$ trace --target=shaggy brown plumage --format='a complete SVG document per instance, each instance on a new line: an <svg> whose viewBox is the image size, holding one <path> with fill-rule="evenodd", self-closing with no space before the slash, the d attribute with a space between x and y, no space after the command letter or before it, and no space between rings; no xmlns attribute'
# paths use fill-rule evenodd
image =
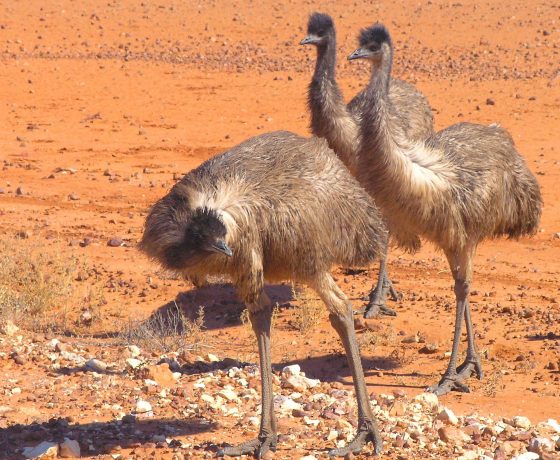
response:
<svg viewBox="0 0 560 460"><path fill-rule="evenodd" d="M476 352L468 302L468 295L472 274L472 262L478 243L485 239L505 235L514 238L534 233L538 228L542 207L540 189L536 179L517 150L509 133L497 125L484 126L468 123L459 123L441 131L422 142L413 143L396 130L390 118L392 102L388 96L392 58L392 43L388 32L381 24L362 31L359 48L348 59L366 58L372 63L372 75L365 94L372 102L364 113L361 126L362 143L357 162L369 165L359 170L360 183L365 184L386 218L391 232L400 241L415 247L417 234L432 242L445 252L455 280L455 291L457 298L457 313L453 352L449 366L440 384L432 389L439 394L452 390L469 391L462 381L474 372L482 376L480 361ZM463 316L466 320L468 341L467 360L457 370L455 366Z"/></svg>
<svg viewBox="0 0 560 460"><path fill-rule="evenodd" d="M258 340L261 359L263 394L263 414L259 439L225 450L223 454L236 455L252 453L263 454L276 445L276 427L272 406L272 386L269 344L271 304L263 290L264 281L292 280L307 283L317 291L329 310L331 322L339 334L346 349L356 388L359 410L359 425L357 438L345 448L332 451L334 456L359 451L368 440L374 441L379 452L381 444L369 404L354 331L351 305L344 293L337 287L330 273L333 264L352 266L368 265L385 251L386 230L379 213L369 196L351 175L324 140L316 138L307 139L288 132L275 132L251 138L230 150L207 161L187 175L153 206L147 218L140 248L149 256L162 264L187 276L204 277L211 274L229 275L246 305Z"/></svg>
<svg viewBox="0 0 560 460"><path fill-rule="evenodd" d="M376 101L366 97L366 90L361 91L346 105L341 91L336 80L336 33L333 21L329 15L321 13L314 13L309 18L307 36L300 43L316 45L317 57L315 69L308 91L308 105L311 115L311 130L314 135L325 138L331 147L355 176L360 179L375 181L375 177L364 176L358 172L369 166L363 162L357 162L361 143L360 123L369 103L375 105ZM413 86L401 80L390 78L388 96L391 103L387 112L388 122L399 136L414 141L423 141L434 134L433 119L431 108L426 97ZM370 295L370 301L366 309L366 318L380 313L395 314L392 310L385 306L385 295L383 285L384 277L386 286L392 286L385 271L385 259L383 259L379 273L379 281ZM361 183L368 189L368 183Z"/></svg>

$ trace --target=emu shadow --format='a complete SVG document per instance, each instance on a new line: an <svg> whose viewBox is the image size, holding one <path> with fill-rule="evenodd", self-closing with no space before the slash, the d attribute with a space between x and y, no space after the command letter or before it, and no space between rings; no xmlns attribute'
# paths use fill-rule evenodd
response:
<svg viewBox="0 0 560 460"><path fill-rule="evenodd" d="M163 435L167 437L185 436L215 430L217 425L202 418L176 419L135 419L130 417L121 420L115 420L104 422L76 423L71 425L65 418L52 419L47 422L23 424L16 424L6 428L0 429L0 446L1 458L7 460L18 460L22 458L21 452L24 447L33 447L44 441L62 443L65 437L78 441L84 454L94 456L108 454L116 448L134 448L141 458L147 458L154 447L153 440L153 435ZM143 444L151 443L145 449L150 449L143 452ZM94 450L88 450L91 444Z"/></svg>
<svg viewBox="0 0 560 460"><path fill-rule="evenodd" d="M204 328L208 330L221 329L238 325L241 321L240 317L245 305L239 300L234 285L226 283L210 284L187 291L179 293L175 299L159 307L150 317L151 318L157 315L163 315L174 310L178 307L187 318L192 320L196 319L200 307L204 307ZM266 285L265 290L273 304L283 304L293 299L291 284L279 284L277 285Z"/></svg>

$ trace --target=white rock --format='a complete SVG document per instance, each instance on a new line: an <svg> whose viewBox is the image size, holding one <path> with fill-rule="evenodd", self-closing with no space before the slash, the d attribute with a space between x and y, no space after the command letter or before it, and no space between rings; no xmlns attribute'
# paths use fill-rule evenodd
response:
<svg viewBox="0 0 560 460"><path fill-rule="evenodd" d="M0 324L0 334L2 334L11 337L15 335L19 330L19 326L18 328L12 321L8 320L6 320Z"/></svg>
<svg viewBox="0 0 560 460"><path fill-rule="evenodd" d="M282 373L284 377L293 376L299 376L301 372L301 368L298 364L294 364L292 365L286 366L282 369Z"/></svg>
<svg viewBox="0 0 560 460"><path fill-rule="evenodd" d="M219 362L220 360L217 356L211 353L208 353L206 356L206 361L211 363L215 362Z"/></svg>
<svg viewBox="0 0 560 460"><path fill-rule="evenodd" d="M306 416L305 415L303 419L305 424L316 428L320 423L320 420L316 419L311 419L310 417Z"/></svg>
<svg viewBox="0 0 560 460"><path fill-rule="evenodd" d="M58 455L58 444L50 442L44 441L34 447L28 447L24 448L23 452L23 456L27 459L31 459L52 460L56 459Z"/></svg>
<svg viewBox="0 0 560 460"><path fill-rule="evenodd" d="M64 442L60 444L59 449L59 456L63 458L81 458L81 451L79 443L76 441L68 438L64 438Z"/></svg>
<svg viewBox="0 0 560 460"><path fill-rule="evenodd" d="M512 460L539 460L540 456L539 454L532 452L526 452L524 453L519 455L512 458Z"/></svg>
<svg viewBox="0 0 560 460"><path fill-rule="evenodd" d="M444 407L442 411L436 416L436 420L440 420L446 424L457 425L459 421L458 419L452 411L446 407Z"/></svg>
<svg viewBox="0 0 560 460"><path fill-rule="evenodd" d="M302 410L302 405L298 403L291 398L286 396L280 395L276 395L274 398L274 409L284 414L291 414L294 409Z"/></svg>
<svg viewBox="0 0 560 460"><path fill-rule="evenodd" d="M529 444L528 450L538 453L545 451L550 451L554 450L554 445L555 445L554 441L548 438L540 437L535 437L537 438L532 438Z"/></svg>
<svg viewBox="0 0 560 460"><path fill-rule="evenodd" d="M423 406L431 410L434 410L438 408L439 402L437 395L428 392L424 392L416 396L415 399L418 402Z"/></svg>
<svg viewBox="0 0 560 460"><path fill-rule="evenodd" d="M135 410L137 414L146 414L152 412L152 408L151 404L147 401L139 398L136 404L136 410Z"/></svg>
<svg viewBox="0 0 560 460"><path fill-rule="evenodd" d="M301 457L300 460L317 460L317 458L315 456L311 455L306 455L308 456Z"/></svg>
<svg viewBox="0 0 560 460"><path fill-rule="evenodd" d="M126 359L127 368L128 367L131 369L136 369L140 367L143 363L144 362L140 360L135 358L130 358Z"/></svg>
<svg viewBox="0 0 560 460"><path fill-rule="evenodd" d="M306 378L300 375L290 375L283 378L282 383L282 387L286 388L290 388L295 390L299 392L303 392L309 388Z"/></svg>
<svg viewBox="0 0 560 460"><path fill-rule="evenodd" d="M327 437L327 441L333 441L337 439L338 439L338 431L334 430L331 429L328 434Z"/></svg>
<svg viewBox="0 0 560 460"><path fill-rule="evenodd" d="M141 353L141 351L139 347L135 345L131 345L127 347L128 352L130 356L130 357L134 358L138 357Z"/></svg>
<svg viewBox="0 0 560 460"><path fill-rule="evenodd" d="M512 420L512 422L513 426L519 428L527 430L531 427L531 423L529 419L527 417L523 416L514 416Z"/></svg>
<svg viewBox="0 0 560 460"><path fill-rule="evenodd" d="M555 431L560 434L560 424L554 419L548 419L546 423Z"/></svg>
<svg viewBox="0 0 560 460"><path fill-rule="evenodd" d="M85 368L90 371L102 373L106 371L107 369L107 364L100 360L94 359L89 359L85 364Z"/></svg>
<svg viewBox="0 0 560 460"><path fill-rule="evenodd" d="M238 401L239 399L238 394L237 396L236 392L231 389L227 388L223 388L218 394L229 401Z"/></svg>
<svg viewBox="0 0 560 460"><path fill-rule="evenodd" d="M479 460L479 454L477 451L473 450L470 450L465 452L456 460Z"/></svg>

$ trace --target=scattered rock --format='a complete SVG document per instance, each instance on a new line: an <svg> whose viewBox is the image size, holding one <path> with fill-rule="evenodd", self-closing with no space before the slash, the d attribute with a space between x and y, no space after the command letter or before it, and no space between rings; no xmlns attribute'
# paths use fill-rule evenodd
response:
<svg viewBox="0 0 560 460"><path fill-rule="evenodd" d="M175 385L176 381L174 376L167 363L162 364L149 366L146 367L147 374L147 378L155 381L159 385L163 387L170 387Z"/></svg>
<svg viewBox="0 0 560 460"><path fill-rule="evenodd" d="M442 411L436 416L436 420L440 420L444 423L448 425L458 425L459 421L458 419L453 412L449 409L445 407L444 407Z"/></svg>
<svg viewBox="0 0 560 460"><path fill-rule="evenodd" d="M44 441L34 447L28 447L24 448L23 452L23 456L27 459L55 460L58 455L58 444L50 442Z"/></svg>
<svg viewBox="0 0 560 460"><path fill-rule="evenodd" d="M418 402L423 406L431 410L434 410L438 408L439 402L437 395L428 392L424 392L416 396L415 399Z"/></svg>
<svg viewBox="0 0 560 460"><path fill-rule="evenodd" d="M432 354L436 353L439 349L439 344L435 343L428 343L418 351L423 354Z"/></svg>
<svg viewBox="0 0 560 460"><path fill-rule="evenodd" d="M143 361L135 358L128 358L126 361L127 367L134 370L135 369L139 368L143 363Z"/></svg>
<svg viewBox="0 0 560 460"><path fill-rule="evenodd" d="M495 100L491 98L487 98L486 101L486 105L491 105L491 106L495 105Z"/></svg>
<svg viewBox="0 0 560 460"><path fill-rule="evenodd" d="M107 245L110 247L119 247L124 245L124 241L120 238L114 237L108 240Z"/></svg>
<svg viewBox="0 0 560 460"><path fill-rule="evenodd" d="M135 410L136 414L141 415L153 415L152 409L152 405L147 401L142 399L138 399L137 401Z"/></svg>
<svg viewBox="0 0 560 460"><path fill-rule="evenodd" d="M100 360L95 359L91 359L86 362L84 366L86 370L87 370L100 373L106 372L107 368L107 364Z"/></svg>
<svg viewBox="0 0 560 460"><path fill-rule="evenodd" d="M539 454L532 452L525 452L525 453L518 455L512 458L512 460L539 460L540 456Z"/></svg>
<svg viewBox="0 0 560 460"><path fill-rule="evenodd" d="M438 434L441 440L449 444L453 445L466 443L471 441L471 438L459 428L452 426L445 426L438 429Z"/></svg>
<svg viewBox="0 0 560 460"><path fill-rule="evenodd" d="M517 428L520 428L526 430L530 428L531 427L531 423L529 419L527 417L523 416L514 416L509 424Z"/></svg>
<svg viewBox="0 0 560 460"><path fill-rule="evenodd" d="M59 456L62 458L81 458L81 451L79 443L76 441L68 438L64 438L64 442L60 444L59 449Z"/></svg>

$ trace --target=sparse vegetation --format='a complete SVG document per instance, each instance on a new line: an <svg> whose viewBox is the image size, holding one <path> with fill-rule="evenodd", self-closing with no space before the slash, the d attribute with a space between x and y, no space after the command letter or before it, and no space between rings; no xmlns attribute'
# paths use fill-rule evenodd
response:
<svg viewBox="0 0 560 460"><path fill-rule="evenodd" d="M121 339L127 343L136 345L143 349L158 353L165 353L186 351L195 351L203 345L204 307L199 306L196 318L188 319L175 301L169 307L161 309L144 321L136 321L130 320L121 334Z"/></svg>
<svg viewBox="0 0 560 460"><path fill-rule="evenodd" d="M294 285L292 285L292 296L298 303L298 305L294 312L295 313L295 317L292 323L296 330L302 333L306 333L312 330L319 322L326 309L322 301L308 289L304 287L298 288Z"/></svg>

